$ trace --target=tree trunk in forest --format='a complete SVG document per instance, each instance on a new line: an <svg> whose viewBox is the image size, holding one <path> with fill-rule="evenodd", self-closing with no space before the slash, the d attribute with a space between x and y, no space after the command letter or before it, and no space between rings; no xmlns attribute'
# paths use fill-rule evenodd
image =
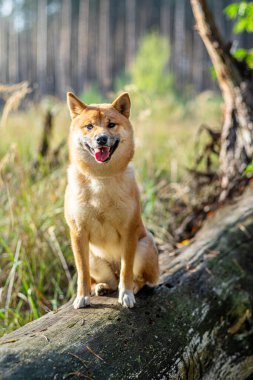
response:
<svg viewBox="0 0 253 380"><path fill-rule="evenodd" d="M18 72L18 36L16 32L15 33L14 20L15 19L11 18L8 20L9 32L8 30L9 35L8 52L8 59L9 57L8 64L8 79L9 83L13 84L17 82ZM14 15L15 14L15 10L13 10Z"/></svg>
<svg viewBox="0 0 253 380"><path fill-rule="evenodd" d="M126 54L125 60L126 62L126 71L127 71L132 63L136 49L136 37L135 39L136 33L136 0L127 0L126 3Z"/></svg>
<svg viewBox="0 0 253 380"><path fill-rule="evenodd" d="M58 79L59 93L61 98L64 98L66 95L66 91L70 90L70 69L71 63L69 58L70 54L71 34L71 2L68 0L63 0L61 8L61 16L60 29L57 34L60 33L59 50L59 54L57 63Z"/></svg>
<svg viewBox="0 0 253 380"><path fill-rule="evenodd" d="M5 336L0 339L0 371L2 380L85 378L90 379L134 379L241 380L249 378L253 373L253 322L252 317L253 299L253 188L251 186L237 203L223 207L206 224L189 246L173 253L164 252L160 255L161 271L161 285L150 293L143 291L138 297L135 309L128 310L119 306L115 297L93 297L91 308L75 310L70 303Z"/></svg>
<svg viewBox="0 0 253 380"><path fill-rule="evenodd" d="M97 64L97 73L102 92L106 92L109 89L112 82L110 59L111 55L110 44L109 45L110 37L110 26L109 22L110 6L110 0L104 0L100 2L99 15L99 21L98 25L99 29L99 34Z"/></svg>
<svg viewBox="0 0 253 380"><path fill-rule="evenodd" d="M78 64L77 68L78 72L78 80L79 84L78 93L82 93L87 86L88 76L88 55L89 33L89 0L81 0L79 6L78 32L78 52L77 50L78 58Z"/></svg>
<svg viewBox="0 0 253 380"><path fill-rule="evenodd" d="M37 77L39 89L39 94L43 94L47 92L47 27L48 29L47 20L47 0L41 0L38 2L37 15L37 42L36 47L37 45Z"/></svg>
<svg viewBox="0 0 253 380"><path fill-rule="evenodd" d="M245 64L236 60L231 54L228 46L226 46L215 24L212 14L208 8L205 0L191 0L192 9L196 22L197 29L205 45L214 66L217 76L219 85L224 99L225 107L224 122L222 132L220 158L221 184L222 189L221 200L226 197L234 186L238 178L240 178L247 164L252 160L253 154L253 70L248 69Z"/></svg>
<svg viewBox="0 0 253 380"><path fill-rule="evenodd" d="M186 40L184 36L185 32L185 21L186 3L183 1L175 1L175 11L174 40L175 42L173 55L175 56L174 66L174 70L176 73L176 65L180 69L176 78L177 85L180 90L183 90L183 86L185 82L185 58L184 54L185 46L185 42Z"/></svg>
<svg viewBox="0 0 253 380"><path fill-rule="evenodd" d="M0 25L0 83L6 83L7 79L8 64L7 63L8 54L6 54L8 51L8 42L6 38L7 31L8 25L7 21L4 19L5 20L1 20Z"/></svg>
<svg viewBox="0 0 253 380"><path fill-rule="evenodd" d="M56 14L51 17L53 18L52 23L52 37L51 41L54 54L54 56L52 62L54 77L54 92L59 96L61 85L61 80L62 68L59 69L60 46L59 42L59 38L58 36L61 29L61 23L59 17L56 17Z"/></svg>

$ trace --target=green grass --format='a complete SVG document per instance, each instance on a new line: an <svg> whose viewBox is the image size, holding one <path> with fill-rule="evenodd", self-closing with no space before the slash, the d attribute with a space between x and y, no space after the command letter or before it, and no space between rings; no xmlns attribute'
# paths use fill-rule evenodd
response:
<svg viewBox="0 0 253 380"><path fill-rule="evenodd" d="M36 106L31 105L24 111L11 115L5 128L0 131L0 305L0 336L42 315L49 310L54 310L71 298L75 292L76 275L67 227L63 215L63 200L66 183L67 151L63 152L61 165L55 169L48 168L34 178L32 176L32 163L36 156L42 129L45 106L41 104ZM169 238L171 221L170 210L171 201L178 196L179 191L189 197L184 169L192 164L194 156L194 137L200 124L207 121L210 126L218 127L221 121L220 99L210 93L203 94L189 102L184 103L168 97L161 97L155 100L141 94L130 88L133 107L131 120L134 126L136 141L136 152L134 160L138 180L140 184L144 219L147 227L154 231L159 242ZM57 103L52 142L53 148L63 139L67 137L70 121L66 105Z"/></svg>

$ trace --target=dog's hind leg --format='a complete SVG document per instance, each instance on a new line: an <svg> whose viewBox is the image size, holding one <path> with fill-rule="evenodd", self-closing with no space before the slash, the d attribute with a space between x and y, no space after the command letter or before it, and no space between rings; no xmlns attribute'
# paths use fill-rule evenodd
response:
<svg viewBox="0 0 253 380"><path fill-rule="evenodd" d="M91 289L92 294L98 296L104 295L111 291L117 290L118 285L118 281L115 274L112 269L108 262L97 256L91 253L90 254L90 273L93 281Z"/></svg>
<svg viewBox="0 0 253 380"><path fill-rule="evenodd" d="M151 285L149 286L154 286L158 283L159 277L158 253L155 245L151 233L147 232L147 235L143 238L139 240L135 257L134 264L134 295L146 284Z"/></svg>

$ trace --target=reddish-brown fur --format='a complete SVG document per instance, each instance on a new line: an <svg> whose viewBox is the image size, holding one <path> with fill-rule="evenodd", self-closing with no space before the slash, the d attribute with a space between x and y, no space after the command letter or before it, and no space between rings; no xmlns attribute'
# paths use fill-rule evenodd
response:
<svg viewBox="0 0 253 380"><path fill-rule="evenodd" d="M72 119L69 138L70 164L68 175L68 184L65 197L65 216L70 229L70 234L78 275L77 296L74 303L75 308L84 307L90 303L90 294L92 289L96 294L100 294L109 289L115 290L119 285L119 302L126 307L133 307L135 302L134 294L146 283L153 285L157 283L159 273L157 253L151 234L147 232L142 222L141 216L139 192L135 179L133 169L130 163L134 153L133 129L129 120L130 110L130 100L127 93L122 94L111 104L85 105L71 93L68 93L67 98ZM118 141L110 146L110 153L117 146L108 162L97 162L94 156L94 149L102 149L95 146L97 138L101 134L106 135L111 142ZM109 129L109 123L113 123L113 127Z"/></svg>

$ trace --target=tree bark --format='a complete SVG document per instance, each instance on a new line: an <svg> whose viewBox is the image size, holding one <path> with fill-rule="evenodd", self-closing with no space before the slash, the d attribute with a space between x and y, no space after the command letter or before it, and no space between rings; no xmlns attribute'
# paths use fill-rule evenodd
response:
<svg viewBox="0 0 253 380"><path fill-rule="evenodd" d="M125 59L126 63L126 71L128 70L132 63L136 49L136 0L127 0L125 4L126 6L126 22L125 20L126 26L126 55Z"/></svg>
<svg viewBox="0 0 253 380"><path fill-rule="evenodd" d="M60 30L57 32L60 33L60 41L58 41L59 45L59 55L56 60L58 81L59 91L58 93L62 99L66 96L66 91L70 90L70 67L71 63L69 58L70 54L71 38L71 2L68 0L63 0L62 2L61 11Z"/></svg>
<svg viewBox="0 0 253 380"><path fill-rule="evenodd" d="M152 292L144 291L137 297L137 306L130 310L119 307L116 297L93 297L91 308L74 310L70 303L19 329L5 336L0 339L0 367L3 379L64 379L68 378L105 379L219 379L240 380L247 379L253 372L253 323L252 319L253 297L253 188L249 188L238 202L220 209L197 235L193 243L183 249L170 254L164 253L160 255L161 269L161 285Z"/></svg>
<svg viewBox="0 0 253 380"><path fill-rule="evenodd" d="M81 0L79 6L78 32L78 65L77 69L78 71L79 93L82 93L87 86L88 76L88 55L89 33L89 0Z"/></svg>
<svg viewBox="0 0 253 380"><path fill-rule="evenodd" d="M111 56L110 35L110 0L104 0L100 1L99 16L99 23L98 21L99 33L98 37L99 39L98 44L97 69L97 73L99 82L101 89L104 93L109 89L112 82L111 71Z"/></svg>
<svg viewBox="0 0 253 380"><path fill-rule="evenodd" d="M196 22L197 29L205 45L214 66L217 76L219 85L224 99L225 107L220 156L221 186L223 190L221 195L221 199L225 198L243 172L245 168L252 159L253 153L253 71L247 68L245 64L238 61L231 55L229 47L226 46L214 21L212 14L208 8L205 0L191 0L192 9Z"/></svg>
<svg viewBox="0 0 253 380"><path fill-rule="evenodd" d="M6 19L2 19L0 23L0 83L5 83L7 82L8 62L8 53L7 55L8 49L8 42L6 36L8 27L8 23Z"/></svg>
<svg viewBox="0 0 253 380"><path fill-rule="evenodd" d="M18 37L16 32L15 31L14 20L13 18L9 18L8 22L9 30L8 32L9 36L8 51L8 59L9 57L8 64L8 79L9 83L13 84L17 82L18 74L18 50L19 52L18 45ZM15 14L15 10L13 10L13 14Z"/></svg>
<svg viewBox="0 0 253 380"><path fill-rule="evenodd" d="M39 89L39 94L43 94L47 93L47 35L47 31L48 27L47 18L47 0L38 0L37 11L37 51L36 55L37 59L37 77Z"/></svg>
<svg viewBox="0 0 253 380"><path fill-rule="evenodd" d="M184 54L186 37L185 39L185 18L186 8L185 10L186 5L184 1L175 1L175 8L174 41L175 41L174 48L174 54L175 58L174 65L175 63L174 69L176 73L176 66L178 66L180 70L176 76L176 80L178 88L183 92L183 85L185 82L185 72L186 60Z"/></svg>

